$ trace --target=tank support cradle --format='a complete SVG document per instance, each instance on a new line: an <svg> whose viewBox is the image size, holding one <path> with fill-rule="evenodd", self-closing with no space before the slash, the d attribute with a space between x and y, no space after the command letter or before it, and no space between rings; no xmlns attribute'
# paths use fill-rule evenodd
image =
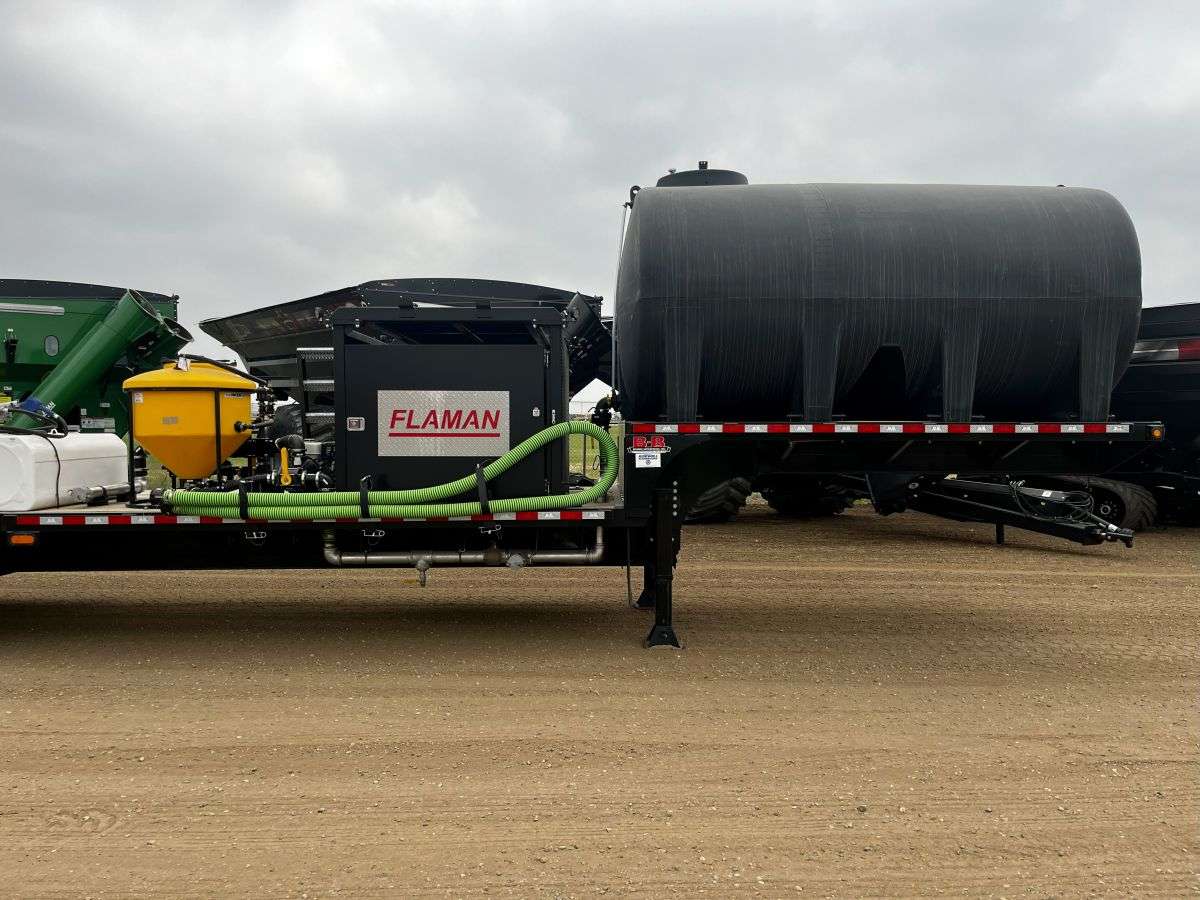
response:
<svg viewBox="0 0 1200 900"><path fill-rule="evenodd" d="M657 489L654 498L654 512L653 539L655 546L653 556L655 562L644 566L644 588L636 604L638 608L654 609L655 621L643 644L648 648L659 647L683 648L672 625L672 596L673 572L676 560L676 548L678 504L677 495L673 489Z"/></svg>

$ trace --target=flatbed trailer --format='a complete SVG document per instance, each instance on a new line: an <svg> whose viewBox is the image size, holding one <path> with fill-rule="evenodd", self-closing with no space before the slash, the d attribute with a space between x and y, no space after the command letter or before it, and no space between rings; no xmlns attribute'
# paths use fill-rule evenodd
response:
<svg viewBox="0 0 1200 900"><path fill-rule="evenodd" d="M338 518L304 521L176 514L150 506L148 501L58 507L30 512L0 512L0 573L45 570L63 571L308 568L347 566L412 567L423 583L430 570L456 566L595 565L643 568L642 590L632 605L655 613L646 646L681 646L673 624L673 574L680 553L682 520L691 502L719 476L764 465L814 475L862 471L880 493L912 491L936 481L942 488L925 492L947 506L944 514L995 522L999 541L1006 525L1052 534L1087 544L1130 539L1130 534L1090 516L1072 516L1059 494L1011 488L1012 504L995 495L994 483L983 492L945 479L960 471L1019 479L1023 474L1106 472L1164 439L1163 426L1155 422L783 422L631 422L623 426L621 474L605 502L559 510L426 518Z"/></svg>

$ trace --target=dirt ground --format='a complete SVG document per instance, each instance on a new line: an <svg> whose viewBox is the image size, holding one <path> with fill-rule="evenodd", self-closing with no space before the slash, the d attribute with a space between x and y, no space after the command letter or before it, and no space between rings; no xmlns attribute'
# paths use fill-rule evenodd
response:
<svg viewBox="0 0 1200 900"><path fill-rule="evenodd" d="M0 579L0 894L7 896L512 896L670 895L857 896L931 894L1012 896L1187 895L1197 892L1200 530L1145 535L1134 549L1081 547L1012 531L1008 547L990 544L990 530L912 515L882 519L861 511L820 523L789 523L756 508L735 525L688 529L679 573L677 619L685 651L641 649L648 616L626 608L623 570L435 571L424 590L408 572L29 575Z"/></svg>

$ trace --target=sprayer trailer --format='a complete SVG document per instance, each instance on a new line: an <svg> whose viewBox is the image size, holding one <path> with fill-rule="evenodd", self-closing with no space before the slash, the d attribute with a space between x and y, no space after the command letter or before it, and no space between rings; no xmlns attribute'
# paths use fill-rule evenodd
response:
<svg viewBox="0 0 1200 900"><path fill-rule="evenodd" d="M433 569L461 566L619 566L643 569L641 592L630 604L655 612L647 646L679 646L672 619L672 585L684 516L704 490L736 474L766 472L814 476L861 473L881 513L910 506L961 519L1019 527L1089 544L1132 541L1132 533L1099 519L1078 493L1028 488L1023 474L1110 472L1165 437L1158 421L1114 421L1107 400L1130 355L1140 307L1140 267L1135 234L1120 204L1103 192L1055 188L748 184L743 175L702 168L632 192L615 307L611 362L622 423L615 438L606 403L584 421L568 417L572 359L604 365L596 341L599 299L546 297L513 284L493 294L430 297L429 283L378 282L286 305L234 324L288 383L186 354L123 382L131 415L127 477L134 500L0 512L4 570L322 567L406 567L423 583ZM570 471L570 437L586 441L601 467L594 480ZM170 470L171 487L145 492L138 446ZM295 418L283 401L311 387L321 392L322 407ZM306 333L303 345L270 332L291 322ZM35 432L46 442L69 440L48 424Z"/></svg>

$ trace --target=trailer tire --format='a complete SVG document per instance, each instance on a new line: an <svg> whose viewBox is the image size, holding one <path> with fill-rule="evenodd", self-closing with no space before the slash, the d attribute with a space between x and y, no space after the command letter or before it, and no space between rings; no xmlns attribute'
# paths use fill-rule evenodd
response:
<svg viewBox="0 0 1200 900"><path fill-rule="evenodd" d="M1158 503L1152 492L1144 487L1127 482L1091 477L1068 480L1094 497L1093 513L1119 527L1142 531L1155 525L1158 520Z"/></svg>
<svg viewBox="0 0 1200 900"><path fill-rule="evenodd" d="M300 403L291 403L276 407L273 420L267 429L266 437L271 441L294 434L303 434L303 418Z"/></svg>
<svg viewBox="0 0 1200 900"><path fill-rule="evenodd" d="M686 524L718 524L731 521L745 505L752 490L751 482L741 477L736 477L719 483L701 494L691 508L685 520Z"/></svg>

